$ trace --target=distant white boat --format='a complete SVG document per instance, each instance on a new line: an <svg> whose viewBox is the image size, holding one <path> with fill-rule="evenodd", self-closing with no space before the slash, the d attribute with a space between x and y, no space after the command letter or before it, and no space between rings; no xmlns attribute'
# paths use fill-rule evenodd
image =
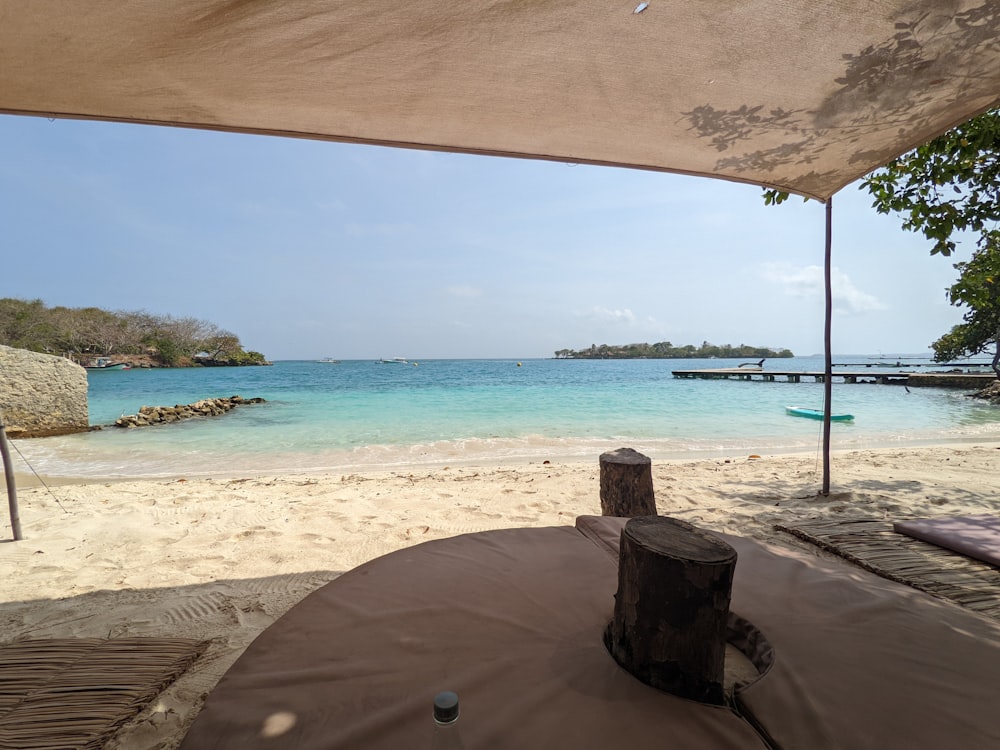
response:
<svg viewBox="0 0 1000 750"><path fill-rule="evenodd" d="M316 361L320 363L335 364L340 364L340 360L338 360L333 358L328 357L317 360Z"/></svg>
<svg viewBox="0 0 1000 750"><path fill-rule="evenodd" d="M388 359L381 358L375 362L382 364L386 364L390 363L399 364L407 364L409 363L407 359L400 357L396 357Z"/></svg>
<svg viewBox="0 0 1000 750"><path fill-rule="evenodd" d="M132 368L127 362L119 362L113 361L107 358L96 358L91 360L89 364L83 366L89 371L106 370L127 370Z"/></svg>

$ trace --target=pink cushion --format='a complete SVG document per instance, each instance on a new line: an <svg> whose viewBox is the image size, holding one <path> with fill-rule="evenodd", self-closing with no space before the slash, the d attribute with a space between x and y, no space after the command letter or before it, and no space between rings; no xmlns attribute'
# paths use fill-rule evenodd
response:
<svg viewBox="0 0 1000 750"><path fill-rule="evenodd" d="M893 529L898 532L991 564L1000 567L1000 516L988 515L970 515L972 516L897 521L893 523Z"/></svg>

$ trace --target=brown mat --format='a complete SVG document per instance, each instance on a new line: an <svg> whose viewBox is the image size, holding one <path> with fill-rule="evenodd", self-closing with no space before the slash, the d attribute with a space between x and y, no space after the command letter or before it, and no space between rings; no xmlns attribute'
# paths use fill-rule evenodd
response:
<svg viewBox="0 0 1000 750"><path fill-rule="evenodd" d="M967 608L1000 620L1000 569L975 559L894 531L892 522L865 519L846 521L828 521L799 524L795 526L775 525L777 529L786 532L846 559L880 576L953 601Z"/></svg>
<svg viewBox="0 0 1000 750"><path fill-rule="evenodd" d="M185 639L129 638L106 639L76 639L30 640L0 645L0 750L99 750L122 724L135 716L168 685L188 669L207 647L207 642Z"/></svg>

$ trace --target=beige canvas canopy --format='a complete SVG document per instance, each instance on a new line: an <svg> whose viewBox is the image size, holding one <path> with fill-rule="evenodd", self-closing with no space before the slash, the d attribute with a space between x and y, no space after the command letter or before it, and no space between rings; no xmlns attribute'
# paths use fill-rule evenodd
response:
<svg viewBox="0 0 1000 750"><path fill-rule="evenodd" d="M826 383L823 493L829 493L830 401L830 197L839 189L899 155L1000 102L1000 0L559 0L550 3L525 0L99 0L0 0L0 112L168 125L639 168L708 176L774 187L827 201Z"/></svg>
<svg viewBox="0 0 1000 750"><path fill-rule="evenodd" d="M1000 96L1000 3L992 0L666 0L560 0L556 2L401 0L157 0L4 0L0 5L0 112L136 122L624 166L702 175L772 186L822 199L895 156L991 106Z"/></svg>

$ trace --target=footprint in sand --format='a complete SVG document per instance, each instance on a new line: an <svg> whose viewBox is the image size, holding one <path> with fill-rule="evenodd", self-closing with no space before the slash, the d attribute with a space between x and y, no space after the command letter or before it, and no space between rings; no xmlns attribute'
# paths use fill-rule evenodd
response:
<svg viewBox="0 0 1000 750"><path fill-rule="evenodd" d="M280 532L275 531L266 527L260 526L256 526L249 529L246 529L236 534L234 538L243 539L249 538L255 536L275 537L280 535Z"/></svg>
<svg viewBox="0 0 1000 750"><path fill-rule="evenodd" d="M304 533L299 536L304 541L316 544L326 545L337 541L334 537L325 536L312 533Z"/></svg>
<svg viewBox="0 0 1000 750"><path fill-rule="evenodd" d="M211 621L216 619L225 609L227 598L225 594L220 591L207 591L184 597L181 602L163 611L160 616L160 620L173 625L177 625L197 621Z"/></svg>
<svg viewBox="0 0 1000 750"><path fill-rule="evenodd" d="M262 630L274 621L275 617L269 614L261 602L254 600L248 601L232 601L233 608L232 611L239 624L243 627L248 627Z"/></svg>

